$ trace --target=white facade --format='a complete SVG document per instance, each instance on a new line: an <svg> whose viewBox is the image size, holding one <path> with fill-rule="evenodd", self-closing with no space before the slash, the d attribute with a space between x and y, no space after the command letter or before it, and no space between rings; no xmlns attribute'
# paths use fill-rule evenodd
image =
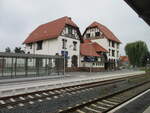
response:
<svg viewBox="0 0 150 113"><path fill-rule="evenodd" d="M115 61L119 60L119 56L120 58L119 53L119 46L120 44L118 42L112 41L105 37L101 31L97 28L90 28L92 29L87 29L84 34L84 38L86 39L90 39L92 42L96 42L106 49L107 50L110 52L108 53L107 54L108 59L115 60ZM97 34L99 31L99 36L96 36L96 32Z"/></svg>
<svg viewBox="0 0 150 113"><path fill-rule="evenodd" d="M72 35L68 34L68 27L65 27L61 34L57 38L53 39L45 40L42 41L42 47L41 49L37 49L38 47L38 43L36 42L30 44L26 44L25 49L26 51L24 52L31 54L40 54L51 55L55 55L57 54L62 55L63 50L64 51L68 53L67 59L68 57L68 62L67 66L70 67L72 66L72 56L77 56L77 63L79 67L79 63L80 47L80 43L79 36L76 29L72 28ZM62 46L64 46L63 44L63 40L67 41L65 43L65 48Z"/></svg>

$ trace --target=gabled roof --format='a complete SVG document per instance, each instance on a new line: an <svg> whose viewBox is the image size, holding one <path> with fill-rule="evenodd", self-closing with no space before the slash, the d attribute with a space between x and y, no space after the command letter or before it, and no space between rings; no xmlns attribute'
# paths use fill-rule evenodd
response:
<svg viewBox="0 0 150 113"><path fill-rule="evenodd" d="M41 25L34 30L27 38L24 42L25 43L30 43L39 41L44 40L50 39L57 38L63 30L63 29L65 26L66 25L70 25L79 29L77 25L72 21L70 17L65 16L65 17L60 18L51 22Z"/></svg>
<svg viewBox="0 0 150 113"><path fill-rule="evenodd" d="M80 54L84 56L100 56L99 53L98 55L95 49L92 44L88 43L83 43L81 44L80 45Z"/></svg>
<svg viewBox="0 0 150 113"><path fill-rule="evenodd" d="M102 46L95 42L91 42L91 40L86 39L85 41L84 39L84 43L81 43L80 46L80 51L81 55L88 56L100 56L100 55L96 53L99 52L109 52L107 50L102 47Z"/></svg>
<svg viewBox="0 0 150 113"><path fill-rule="evenodd" d="M104 34L107 39L120 43L122 42L109 30L106 26L105 26L97 22L94 22L86 28L86 30L90 28L96 27Z"/></svg>
<svg viewBox="0 0 150 113"><path fill-rule="evenodd" d="M109 52L107 50L97 43L95 42L92 44L96 51L99 52Z"/></svg>

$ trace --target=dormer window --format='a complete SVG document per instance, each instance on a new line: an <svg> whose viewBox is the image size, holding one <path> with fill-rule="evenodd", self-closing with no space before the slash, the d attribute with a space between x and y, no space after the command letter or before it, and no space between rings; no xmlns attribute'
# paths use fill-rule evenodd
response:
<svg viewBox="0 0 150 113"><path fill-rule="evenodd" d="M38 41L37 44L37 50L41 50L42 49L43 41Z"/></svg>
<svg viewBox="0 0 150 113"><path fill-rule="evenodd" d="M95 32L95 36L98 37L96 36L100 36L100 32Z"/></svg>
<svg viewBox="0 0 150 113"><path fill-rule="evenodd" d="M73 30L71 26L69 26L68 29L68 34L73 34Z"/></svg>
<svg viewBox="0 0 150 113"><path fill-rule="evenodd" d="M88 38L90 38L90 33L87 33L86 36Z"/></svg>

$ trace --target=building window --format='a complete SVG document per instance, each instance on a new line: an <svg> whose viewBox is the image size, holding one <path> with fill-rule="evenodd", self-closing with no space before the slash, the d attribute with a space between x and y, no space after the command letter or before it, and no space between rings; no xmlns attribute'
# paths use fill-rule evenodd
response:
<svg viewBox="0 0 150 113"><path fill-rule="evenodd" d="M38 41L37 44L37 50L41 50L42 49L43 41Z"/></svg>
<svg viewBox="0 0 150 113"><path fill-rule="evenodd" d="M111 45L111 41L109 39L109 48Z"/></svg>
<svg viewBox="0 0 150 113"><path fill-rule="evenodd" d="M67 41L66 39L62 39L62 49L66 49Z"/></svg>
<svg viewBox="0 0 150 113"><path fill-rule="evenodd" d="M119 49L119 43L117 43L117 49Z"/></svg>
<svg viewBox="0 0 150 113"><path fill-rule="evenodd" d="M73 50L77 50L77 42L75 41L73 41Z"/></svg>
<svg viewBox="0 0 150 113"><path fill-rule="evenodd" d="M117 51L117 57L119 57L119 51Z"/></svg>
<svg viewBox="0 0 150 113"><path fill-rule="evenodd" d="M95 32L95 36L98 37L96 36L100 36L100 32Z"/></svg>
<svg viewBox="0 0 150 113"><path fill-rule="evenodd" d="M90 38L90 33L87 33L86 36L88 38Z"/></svg>
<svg viewBox="0 0 150 113"><path fill-rule="evenodd" d="M115 50L112 50L112 55L114 58L115 54Z"/></svg>
<svg viewBox="0 0 150 113"><path fill-rule="evenodd" d="M29 43L29 48L32 49L32 43Z"/></svg>
<svg viewBox="0 0 150 113"><path fill-rule="evenodd" d="M73 34L73 30L71 26L69 26L68 29L68 34Z"/></svg>
<svg viewBox="0 0 150 113"><path fill-rule="evenodd" d="M113 40L112 43L112 47L115 47L115 44Z"/></svg>
<svg viewBox="0 0 150 113"><path fill-rule="evenodd" d="M111 52L110 48L109 51L109 57L111 53Z"/></svg>

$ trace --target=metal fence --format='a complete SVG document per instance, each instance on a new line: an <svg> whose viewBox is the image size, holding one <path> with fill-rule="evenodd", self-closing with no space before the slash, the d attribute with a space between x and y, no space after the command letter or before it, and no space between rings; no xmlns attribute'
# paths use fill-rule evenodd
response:
<svg viewBox="0 0 150 113"><path fill-rule="evenodd" d="M61 56L56 55L56 56L45 55L27 54L22 54L10 53L6 53L0 52L0 78L10 78L25 77L40 76L44 76L60 74L64 74L64 58Z"/></svg>

